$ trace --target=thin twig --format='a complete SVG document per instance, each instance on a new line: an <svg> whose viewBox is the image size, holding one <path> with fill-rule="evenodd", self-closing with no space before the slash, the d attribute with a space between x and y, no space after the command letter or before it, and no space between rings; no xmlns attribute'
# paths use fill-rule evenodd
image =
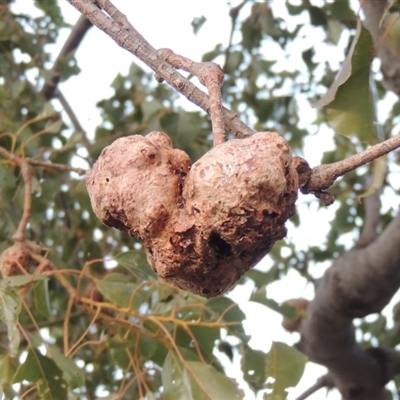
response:
<svg viewBox="0 0 400 400"><path fill-rule="evenodd" d="M326 374L317 379L316 383L314 384L298 397L297 396L296 400L305 400L314 393L325 386L328 390L334 387L332 380L329 374Z"/></svg>
<svg viewBox="0 0 400 400"><path fill-rule="evenodd" d="M230 10L229 14L231 18L231 28L228 45L226 48L225 53L225 60L224 64L222 68L223 71L226 71L231 53L231 50L233 42L234 32L235 34L236 22L238 17L241 10L248 0L244 0L239 5L235 7Z"/></svg>
<svg viewBox="0 0 400 400"><path fill-rule="evenodd" d="M50 170L53 169L69 172L74 172L81 176L86 174L86 170L82 168L69 166L68 165L55 163L36 160L30 158L26 158L25 161L29 164L33 166L36 166L45 168Z"/></svg>
<svg viewBox="0 0 400 400"><path fill-rule="evenodd" d="M23 214L19 223L16 231L13 237L13 241L24 241L26 227L29 222L31 212L32 178L32 173L31 168L27 161L23 158L19 157L3 148L4 147L0 147L0 155L1 155L17 164L20 168L22 177L24 181L24 199Z"/></svg>
<svg viewBox="0 0 400 400"><path fill-rule="evenodd" d="M107 0L97 0L98 7L104 7L104 11L108 11L108 15L97 7L94 3L89 0L66 0L83 14L96 26L112 38L120 46L133 54L142 61L155 72L156 76L159 80L164 80L189 100L208 113L210 108L210 103L207 95L187 79L174 69L158 55L156 51L131 24L127 21L126 16L118 10ZM222 111L224 120L225 128L230 131L237 137L241 138L250 136L255 132L241 121L238 117L236 113L223 107Z"/></svg>
<svg viewBox="0 0 400 400"><path fill-rule="evenodd" d="M379 224L380 216L381 204L380 197L383 190L382 186L370 195L364 198L363 202L364 208L364 219L362 228L361 233L354 247L357 248L362 248L367 246L373 242L377 237L377 232Z"/></svg>
<svg viewBox="0 0 400 400"><path fill-rule="evenodd" d="M30 218L31 214L32 192L32 172L31 168L25 160L21 158L17 157L15 161L19 164L19 165L24 182L24 199L23 214L13 238L14 241L23 241L25 236L25 230Z"/></svg>
<svg viewBox="0 0 400 400"><path fill-rule="evenodd" d="M76 132L83 132L83 128L72 109L68 102L64 96L58 88L55 92L55 95L59 100L64 109L68 116ZM85 145L88 147L90 144L86 137L84 137Z"/></svg>
<svg viewBox="0 0 400 400"><path fill-rule="evenodd" d="M175 68L183 70L197 76L202 84L207 88L209 94L210 106L210 111L209 109L212 125L214 142L214 146L222 143L226 141L222 111L222 95L221 90L224 79L224 74L219 65L210 62L200 63L195 62L183 56L175 54L171 49L159 49L156 53Z"/></svg>
<svg viewBox="0 0 400 400"><path fill-rule="evenodd" d="M50 80L44 84L41 93L49 100L55 97L59 100L70 120L75 130L81 133L82 141L84 146L89 149L91 145L83 128L79 122L73 110L59 89L58 84L61 78L60 68L60 64L65 58L76 50L79 46L89 29L93 26L89 20L82 15L81 15L70 33L54 63L54 64L51 70L52 76ZM92 164L93 160L89 157L88 158L89 163Z"/></svg>
<svg viewBox="0 0 400 400"><path fill-rule="evenodd" d="M87 32L92 25L90 21L81 15L74 27L70 33L61 50L55 62L51 71L53 75L50 81L45 83L42 89L42 94L49 100L54 97L56 89L61 77L59 70L60 62L71 53L76 50L79 45Z"/></svg>
<svg viewBox="0 0 400 400"><path fill-rule="evenodd" d="M79 121L75 113L67 100L62 93L58 87L54 94L60 102L64 110L68 116L73 126L75 131L81 133L81 137L83 144L88 151L91 146L91 143L87 137L86 133ZM91 166L94 161L90 155L86 158Z"/></svg>
<svg viewBox="0 0 400 400"><path fill-rule="evenodd" d="M88 18L92 23L112 38L116 43L136 56L154 71L158 80L165 80L176 90L183 94L192 102L207 112L210 110L210 103L207 95L184 77L161 58L154 49L127 20L126 16L116 9L109 0L99 0L95 3L89 0L66 0ZM333 196L325 192L337 178L395 149L400 147L400 134L340 162L318 166L309 171L309 178L300 188L305 193L313 193L327 204L331 204L334 200ZM230 131L237 137L242 138L252 135L254 131L243 123L234 112L223 108L223 118L226 129ZM97 7L103 7L102 11Z"/></svg>
<svg viewBox="0 0 400 400"><path fill-rule="evenodd" d="M21 160L32 166L41 167L47 169L54 169L69 172L74 172L80 175L86 175L86 170L82 168L74 167L63 164L49 162L37 160L30 158L21 158L17 156L13 153L7 150L0 146L0 155L19 165Z"/></svg>
<svg viewBox="0 0 400 400"><path fill-rule="evenodd" d="M300 167L304 168L304 172L299 172L300 179L301 181L302 175L307 175L307 177L300 186L301 191L304 193L312 193L321 196L328 193L323 192L330 187L335 181L339 177L360 167L400 147L400 134L399 134L389 139L370 147L363 151L340 161L334 163L321 165L308 170L302 163ZM305 160L301 160L306 164L307 164ZM329 199L331 200L332 195Z"/></svg>

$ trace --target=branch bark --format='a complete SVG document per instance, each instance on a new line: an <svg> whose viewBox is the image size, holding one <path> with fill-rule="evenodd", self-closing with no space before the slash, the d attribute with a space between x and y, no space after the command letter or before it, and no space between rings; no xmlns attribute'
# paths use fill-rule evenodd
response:
<svg viewBox="0 0 400 400"><path fill-rule="evenodd" d="M322 388L326 388L327 390L331 389L334 385L333 384L332 379L329 374L326 374L317 379L317 381L303 393L298 397L297 396L296 400L305 400L314 393Z"/></svg>
<svg viewBox="0 0 400 400"><path fill-rule="evenodd" d="M126 17L120 12L107 0L101 0L96 2L104 11L98 8L94 3L89 0L66 0L73 6L81 12L94 25L103 31L115 41L120 46L134 55L142 61L154 71L158 80L164 80L176 90L185 96L190 101L208 113L210 106L209 99L207 95L174 69L170 64L166 62L158 55L156 51L132 25L128 21ZM254 131L241 121L234 112L223 107L223 113L225 128L234 134L237 138L244 138L252 135Z"/></svg>
<svg viewBox="0 0 400 400"><path fill-rule="evenodd" d="M355 248L339 258L326 273L320 285L317 289L315 298L308 307L309 318L303 320L300 326L301 341L298 346L311 360L324 365L329 369L330 382L338 389L346 400L386 400L384 385L396 374L400 373L400 352L384 347L363 350L356 341L353 320L382 310L400 286L400 274L398 270L400 263L400 215L391 222L378 239L372 241L364 247ZM134 54L154 71L158 80L164 80L198 106L208 113L210 106L208 96L180 74L168 63L159 56L156 51L132 26L125 17L107 0L97 0L96 5L91 0L66 0L82 13L95 25L116 41L118 45ZM338 177L391 151L400 146L400 135L399 135L340 162L327 165L322 165L313 169L305 168L300 179L303 183L303 190L323 196L325 192ZM239 120L235 113L224 108L223 115L226 128L239 137L249 136L254 132ZM386 62L379 48L386 84L399 94L396 84L400 72L396 69L400 62L393 67ZM363 7L374 4L379 2L364 1ZM305 164L299 164L300 171ZM368 20L368 10L364 8ZM372 26L376 28L376 18Z"/></svg>
<svg viewBox="0 0 400 400"><path fill-rule="evenodd" d="M400 134L398 134L361 152L340 161L334 163L321 165L309 170L304 163L299 163L298 171L300 176L300 187L302 192L315 194L322 193L332 185L338 177L342 176L349 172L354 170L400 147ZM301 175L307 175L305 179L301 179ZM324 203L328 205L332 203Z"/></svg>
<svg viewBox="0 0 400 400"><path fill-rule="evenodd" d="M303 320L300 327L301 340L298 346L311 360L326 366L335 386L346 400L383 400L388 398L383 387L400 372L400 352L383 346L367 349L361 348L355 338L355 330L352 322L354 318L361 318L373 313L379 313L389 302L400 286L400 215L393 219L380 236L376 239L376 229L379 204L379 192L368 199L365 224L360 240L352 250L338 258L326 272L308 309L309 317ZM365 15L365 23L375 42L386 86L400 97L400 41L395 45L384 40L388 24L380 24L388 2L384 0L370 1L359 0ZM374 147L338 163L316 167L310 173L311 177L305 185L307 189L329 187L337 177L351 170L352 161L365 164L376 157L369 151L376 151ZM398 147L398 136L378 145L383 152L386 145Z"/></svg>
<svg viewBox="0 0 400 400"><path fill-rule="evenodd" d="M382 17L389 4L387 0L360 0L360 4L362 8L365 18L364 24L371 34L375 43L377 54L381 61L381 70L383 74L385 86L400 97L400 42L398 35L391 37L392 32L394 32L393 28L392 21L400 26L400 20L396 14L388 15L382 20Z"/></svg>
<svg viewBox="0 0 400 400"><path fill-rule="evenodd" d="M373 313L379 313L388 303L400 286L399 266L400 262L400 216L396 216L378 239L366 247L353 249L336 260L326 272L316 292L315 298L308 306L309 317L303 320L300 328L301 340L297 346L312 360L327 367L336 387L346 400L360 399L365 400L376 400L385 399L384 385L400 372L400 353L392 349L381 347L363 350L355 340L355 332L352 322L354 318L361 318Z"/></svg>
<svg viewBox="0 0 400 400"><path fill-rule="evenodd" d="M51 70L53 76L50 81L45 83L42 89L42 94L49 100L55 96L55 91L60 80L61 76L59 72L59 64L62 60L64 58L77 49L77 48L83 39L85 35L92 25L90 21L82 15L78 20L74 27L63 46Z"/></svg>

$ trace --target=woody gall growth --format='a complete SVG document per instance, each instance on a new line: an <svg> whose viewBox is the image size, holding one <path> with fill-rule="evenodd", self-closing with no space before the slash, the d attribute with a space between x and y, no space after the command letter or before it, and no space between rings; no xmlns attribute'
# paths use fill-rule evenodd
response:
<svg viewBox="0 0 400 400"><path fill-rule="evenodd" d="M87 185L94 211L103 222L143 241L149 262L158 275L181 288L206 297L216 296L224 292L237 282L242 275L262 259L271 249L274 243L286 235L285 221L294 215L298 186L298 175L292 163L291 151L286 141L275 132L262 132L245 139L235 139L216 146L191 166L190 158L181 150L173 149L169 137L161 132L151 132L145 137L136 135L119 139L105 149L87 176Z"/></svg>

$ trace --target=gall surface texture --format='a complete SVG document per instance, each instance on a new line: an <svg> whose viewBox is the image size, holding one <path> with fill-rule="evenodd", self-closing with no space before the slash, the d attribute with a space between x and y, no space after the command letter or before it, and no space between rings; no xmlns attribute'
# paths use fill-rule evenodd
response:
<svg viewBox="0 0 400 400"><path fill-rule="evenodd" d="M234 285L244 273L256 264L269 252L276 241L282 239L286 234L285 221L295 214L298 185L298 175L292 163L291 151L286 141L275 132L262 132L245 139L234 139L214 147L193 165L185 152L173 148L170 138L163 132L152 132L144 137L137 135L120 138L103 150L99 158L87 175L87 186L94 212L105 225L116 228L142 241L147 253L148 261L158 275L182 289L207 297L220 295Z"/></svg>

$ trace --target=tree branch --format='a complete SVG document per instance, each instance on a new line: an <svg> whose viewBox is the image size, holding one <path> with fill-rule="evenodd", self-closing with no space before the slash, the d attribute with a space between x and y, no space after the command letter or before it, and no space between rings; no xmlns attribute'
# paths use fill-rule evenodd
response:
<svg viewBox="0 0 400 400"><path fill-rule="evenodd" d="M91 0L66 0L88 18L93 24L103 31L109 36L120 46L130 52L142 61L155 72L156 76L159 80L164 80L176 90L182 94L199 107L209 114L210 103L207 95L174 69L171 65L166 62L158 55L156 51L128 21L126 17L107 0L100 0L96 2L104 11L100 10ZM223 113L225 128L234 134L236 137L241 138L252 135L254 131L241 121L234 112L223 107Z"/></svg>
<svg viewBox="0 0 400 400"><path fill-rule="evenodd" d="M377 232L379 224L381 204L380 197L382 193L382 187L363 199L364 210L364 219L362 228L360 236L357 241L355 245L356 248L360 248L365 247L372 243L377 237Z"/></svg>
<svg viewBox="0 0 400 400"><path fill-rule="evenodd" d="M230 32L229 41L225 51L225 59L224 64L222 68L223 71L226 71L230 57L234 34L235 32L237 19L239 15L241 10L246 4L248 0L244 0L238 5L230 10L229 15L231 18L231 28Z"/></svg>
<svg viewBox="0 0 400 400"><path fill-rule="evenodd" d="M23 214L21 218L16 231L13 236L13 240L16 241L21 242L25 240L25 230L30 218L31 213L32 193L32 173L31 168L27 161L23 158L19 157L3 148L4 147L0 147L0 155L8 159L19 166L24 183L24 199Z"/></svg>
<svg viewBox="0 0 400 400"><path fill-rule="evenodd" d="M298 346L311 360L327 367L337 388L345 399L376 400L385 399L384 385L400 372L399 366L400 356L397 351L381 347L363 350L356 341L352 319L360 318L372 313L380 312L389 302L400 286L400 275L398 270L400 263L400 216L396 216L375 242L364 248L356 248L338 258L326 272L316 292L315 298L308 306L309 318L303 320L300 328L301 340Z"/></svg>
<svg viewBox="0 0 400 400"><path fill-rule="evenodd" d="M112 38L116 43L136 56L154 71L159 81L165 80L176 90L180 92L192 102L208 113L210 109L209 97L179 73L157 53L157 52L129 22L126 17L108 0L97 0L96 5L90 0L66 0L88 18L92 23ZM319 198L327 205L332 204L334 200L333 196L324 191L330 187L337 178L395 149L400 147L400 135L397 135L364 151L339 162L318 166L306 172L307 179L300 177L301 181L305 182L301 187L302 192L315 194ZM241 138L249 136L255 132L243 123L233 112L223 107L224 126L237 137Z"/></svg>
<svg viewBox="0 0 400 400"><path fill-rule="evenodd" d="M81 133L82 142L84 146L85 146L87 150L90 148L91 144L87 137L86 133L83 128L75 114L69 103L60 90L56 87L54 94L58 99L63 107L64 110L68 116L76 132ZM88 155L87 160L91 166L94 161L90 155Z"/></svg>
<svg viewBox="0 0 400 400"><path fill-rule="evenodd" d="M78 20L71 32L60 52L51 70L52 74L52 77L50 81L45 83L42 89L42 94L49 100L54 97L56 89L61 77L59 70L59 65L62 60L71 53L77 49L83 39L85 35L92 25L90 21L82 15Z"/></svg>
<svg viewBox="0 0 400 400"><path fill-rule="evenodd" d="M361 152L340 161L334 163L321 165L310 169L305 160L299 158L297 169L300 177L300 189L302 193L309 193L314 194L318 197L325 195L329 195L326 201L322 198L326 206L333 203L334 198L325 191L334 183L337 178L362 166L400 147L400 133Z"/></svg>
<svg viewBox="0 0 400 400"><path fill-rule="evenodd" d="M360 4L362 8L365 18L364 24L369 31L375 43L377 54L381 61L381 70L383 74L385 84L387 88L395 93L400 97L400 43L395 33L391 38L391 31L395 32L390 20L397 17L396 25L400 25L400 21L395 14L389 14L382 19L383 15L389 5L387 0L364 1L360 0Z"/></svg>
<svg viewBox="0 0 400 400"><path fill-rule="evenodd" d="M317 379L317 380L314 384L298 397L297 396L296 400L306 400L309 396L313 394L320 389L325 387L329 389L334 387L332 380L329 374L326 374Z"/></svg>
<svg viewBox="0 0 400 400"><path fill-rule="evenodd" d="M175 68L184 70L198 77L201 83L208 89L210 105L209 112L211 118L214 142L214 146L222 143L226 141L225 131L224 127L222 111L222 96L221 89L223 84L224 76L223 72L217 64L209 62L203 63L197 63L183 56L178 55L169 49L159 49L157 52L162 58Z"/></svg>

